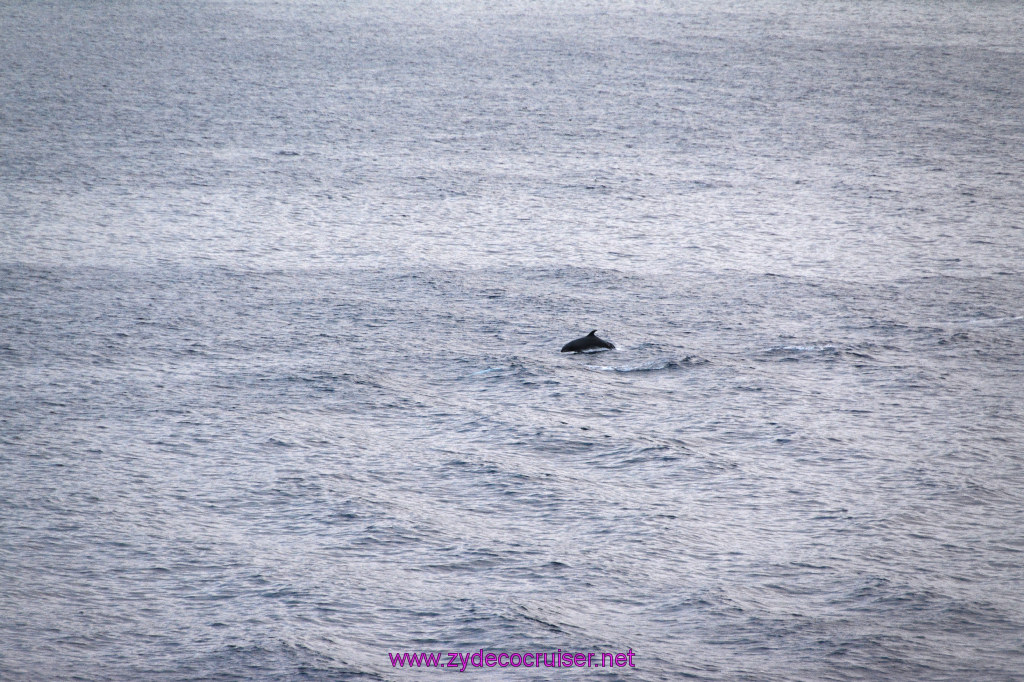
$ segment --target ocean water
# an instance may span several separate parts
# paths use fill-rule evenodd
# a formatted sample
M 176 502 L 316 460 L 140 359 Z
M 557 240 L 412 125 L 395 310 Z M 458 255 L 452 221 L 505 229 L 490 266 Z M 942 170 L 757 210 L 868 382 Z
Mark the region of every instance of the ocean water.
M 0 11 L 0 680 L 419 680 L 455 671 L 394 668 L 389 652 L 634 652 L 634 668 L 468 668 L 469 679 L 790 680 L 1024 680 L 1024 8 L 1015 1 L 485 2 L 8 1 Z M 595 328 L 616 350 L 562 355 L 561 345 Z

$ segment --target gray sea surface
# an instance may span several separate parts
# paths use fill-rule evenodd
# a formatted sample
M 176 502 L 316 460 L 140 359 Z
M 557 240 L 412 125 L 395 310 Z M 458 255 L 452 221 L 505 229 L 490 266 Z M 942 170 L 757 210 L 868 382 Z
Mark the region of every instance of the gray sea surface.
M 1022 680 L 1024 669 L 1024 4 L 999 0 L 662 2 L 538 1 L 7 0 L 0 9 L 0 680 L 424 680 L 456 672 L 394 667 L 389 652 L 634 652 L 634 668 L 468 667 L 466 679 L 729 680 Z M 596 328 L 616 349 L 561 355 L 561 345 Z

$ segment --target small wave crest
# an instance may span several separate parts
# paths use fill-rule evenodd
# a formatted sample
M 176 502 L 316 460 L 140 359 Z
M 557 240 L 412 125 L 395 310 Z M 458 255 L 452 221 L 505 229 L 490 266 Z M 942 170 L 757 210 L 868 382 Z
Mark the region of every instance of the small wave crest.
M 681 359 L 670 358 L 649 360 L 638 364 L 632 364 L 613 366 L 592 366 L 593 370 L 623 373 L 638 372 L 643 373 L 670 370 L 679 370 L 708 363 L 705 359 L 695 356 L 687 356 Z
M 839 358 L 843 353 L 842 349 L 836 345 L 831 343 L 799 344 L 777 345 L 760 350 L 757 354 L 760 360 L 788 362 L 804 360 L 834 360 Z
M 535 374 L 522 359 L 513 358 L 500 364 L 488 366 L 470 373 L 465 377 L 471 379 L 484 379 L 498 377 L 523 376 L 531 376 Z

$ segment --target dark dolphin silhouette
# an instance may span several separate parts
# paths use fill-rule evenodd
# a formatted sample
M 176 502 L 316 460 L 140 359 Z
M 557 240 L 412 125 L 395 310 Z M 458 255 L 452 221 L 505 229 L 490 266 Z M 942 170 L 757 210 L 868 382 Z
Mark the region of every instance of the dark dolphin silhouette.
M 586 336 L 574 340 L 566 344 L 562 347 L 561 352 L 574 352 L 579 353 L 587 350 L 603 348 L 610 349 L 616 348 L 613 344 L 596 336 L 596 330 L 593 330 Z

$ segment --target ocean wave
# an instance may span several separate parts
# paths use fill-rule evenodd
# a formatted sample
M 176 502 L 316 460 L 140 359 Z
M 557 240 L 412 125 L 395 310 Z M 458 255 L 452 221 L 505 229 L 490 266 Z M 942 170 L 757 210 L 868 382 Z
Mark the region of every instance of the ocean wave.
M 708 360 L 695 356 L 687 356 L 681 359 L 658 359 L 646 361 L 638 364 L 632 364 L 613 366 L 594 366 L 590 368 L 599 371 L 626 373 L 637 372 L 643 373 L 670 370 L 677 370 L 707 364 Z

